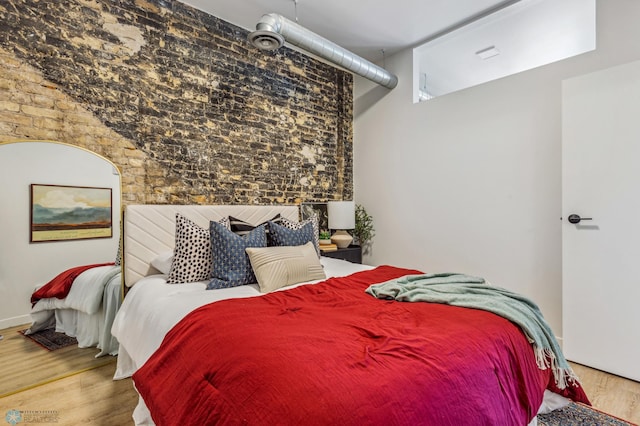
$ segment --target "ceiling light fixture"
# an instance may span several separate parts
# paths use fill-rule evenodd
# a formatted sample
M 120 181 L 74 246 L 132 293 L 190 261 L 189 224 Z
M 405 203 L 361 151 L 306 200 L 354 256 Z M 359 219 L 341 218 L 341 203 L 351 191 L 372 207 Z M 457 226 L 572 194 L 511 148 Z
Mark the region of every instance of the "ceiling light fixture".
M 279 48 L 284 44 L 285 40 L 289 43 L 365 78 L 390 89 L 396 88 L 398 78 L 383 68 L 378 66 L 293 22 L 275 13 L 264 15 L 256 25 L 256 30 L 248 35 L 248 40 L 257 48 L 263 50 L 274 50 Z

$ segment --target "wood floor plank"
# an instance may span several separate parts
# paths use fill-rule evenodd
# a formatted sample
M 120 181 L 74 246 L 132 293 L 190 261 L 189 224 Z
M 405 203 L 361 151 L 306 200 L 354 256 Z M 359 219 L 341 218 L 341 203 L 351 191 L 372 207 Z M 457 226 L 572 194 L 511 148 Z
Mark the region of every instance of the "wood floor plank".
M 571 363 L 575 373 L 577 374 L 584 389 L 591 402 L 593 407 L 605 412 L 633 423 L 640 424 L 640 383 L 629 379 L 614 375 L 579 364 Z
M 22 392 L 17 393 L 0 399 L 0 414 L 4 417 L 9 410 L 16 410 L 37 413 L 52 413 L 57 416 L 57 424 L 68 426 L 93 425 L 133 425 L 132 414 L 138 400 L 137 394 L 133 387 L 131 379 L 127 379 L 116 381 L 112 380 L 115 370 L 115 363 L 107 365 L 74 375 Z
M 29 324 L 5 329 L 0 331 L 3 338 L 0 343 L 0 396 L 19 391 L 43 383 L 58 379 L 72 373 L 104 365 L 108 363 L 115 363 L 116 358 L 112 356 L 94 358 L 99 351 L 95 348 L 79 348 L 75 345 L 53 351 L 49 351 L 18 332 L 29 327 Z

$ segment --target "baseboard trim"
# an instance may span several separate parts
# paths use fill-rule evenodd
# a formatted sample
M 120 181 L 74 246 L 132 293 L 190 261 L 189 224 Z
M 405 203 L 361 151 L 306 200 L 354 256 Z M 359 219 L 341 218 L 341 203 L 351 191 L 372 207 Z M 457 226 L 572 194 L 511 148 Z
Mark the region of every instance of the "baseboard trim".
M 24 324 L 30 324 L 33 322 L 30 315 L 28 314 L 21 316 L 3 319 L 0 320 L 0 330 L 13 327 Z

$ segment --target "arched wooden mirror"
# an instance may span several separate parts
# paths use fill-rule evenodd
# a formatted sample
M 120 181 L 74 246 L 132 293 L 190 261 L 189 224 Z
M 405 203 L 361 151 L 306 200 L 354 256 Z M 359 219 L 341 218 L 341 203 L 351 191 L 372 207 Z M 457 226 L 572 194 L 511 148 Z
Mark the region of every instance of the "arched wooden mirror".
M 48 141 L 20 141 L 0 144 L 0 248 L 0 335 L 4 335 L 0 343 L 0 396 L 5 395 L 82 370 L 114 361 L 114 356 L 96 357 L 99 351 L 95 346 L 82 349 L 75 344 L 59 350 L 47 351 L 19 332 L 32 324 L 32 311 L 31 296 L 36 289 L 68 269 L 84 265 L 117 262 L 120 233 L 121 203 L 121 178 L 118 168 L 109 160 L 93 152 L 70 144 Z M 89 212 L 100 210 L 102 215 L 95 229 L 74 230 L 72 225 L 42 231 L 42 222 L 61 223 L 58 219 L 49 221 L 41 220 L 46 213 L 36 210 L 44 205 L 58 213 L 66 209 L 87 212 L 86 224 L 93 219 Z M 83 195 L 100 197 L 100 208 L 86 208 L 98 204 L 82 199 Z M 55 191 L 49 202 L 38 201 L 38 197 Z M 56 358 L 55 367 L 50 363 Z

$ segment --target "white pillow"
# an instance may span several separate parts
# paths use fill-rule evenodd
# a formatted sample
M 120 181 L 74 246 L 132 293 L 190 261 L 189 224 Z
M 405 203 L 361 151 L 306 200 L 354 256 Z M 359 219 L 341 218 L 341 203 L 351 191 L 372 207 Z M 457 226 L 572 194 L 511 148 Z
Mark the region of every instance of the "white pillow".
M 270 292 L 282 287 L 294 284 L 326 278 L 323 268 L 319 260 L 313 243 L 309 242 L 301 246 L 280 246 L 257 248 L 245 248 L 252 267 L 262 293 Z
M 156 269 L 163 274 L 169 274 L 174 257 L 174 253 L 171 249 L 171 251 L 167 251 L 162 253 L 157 256 L 151 261 L 151 265 Z

